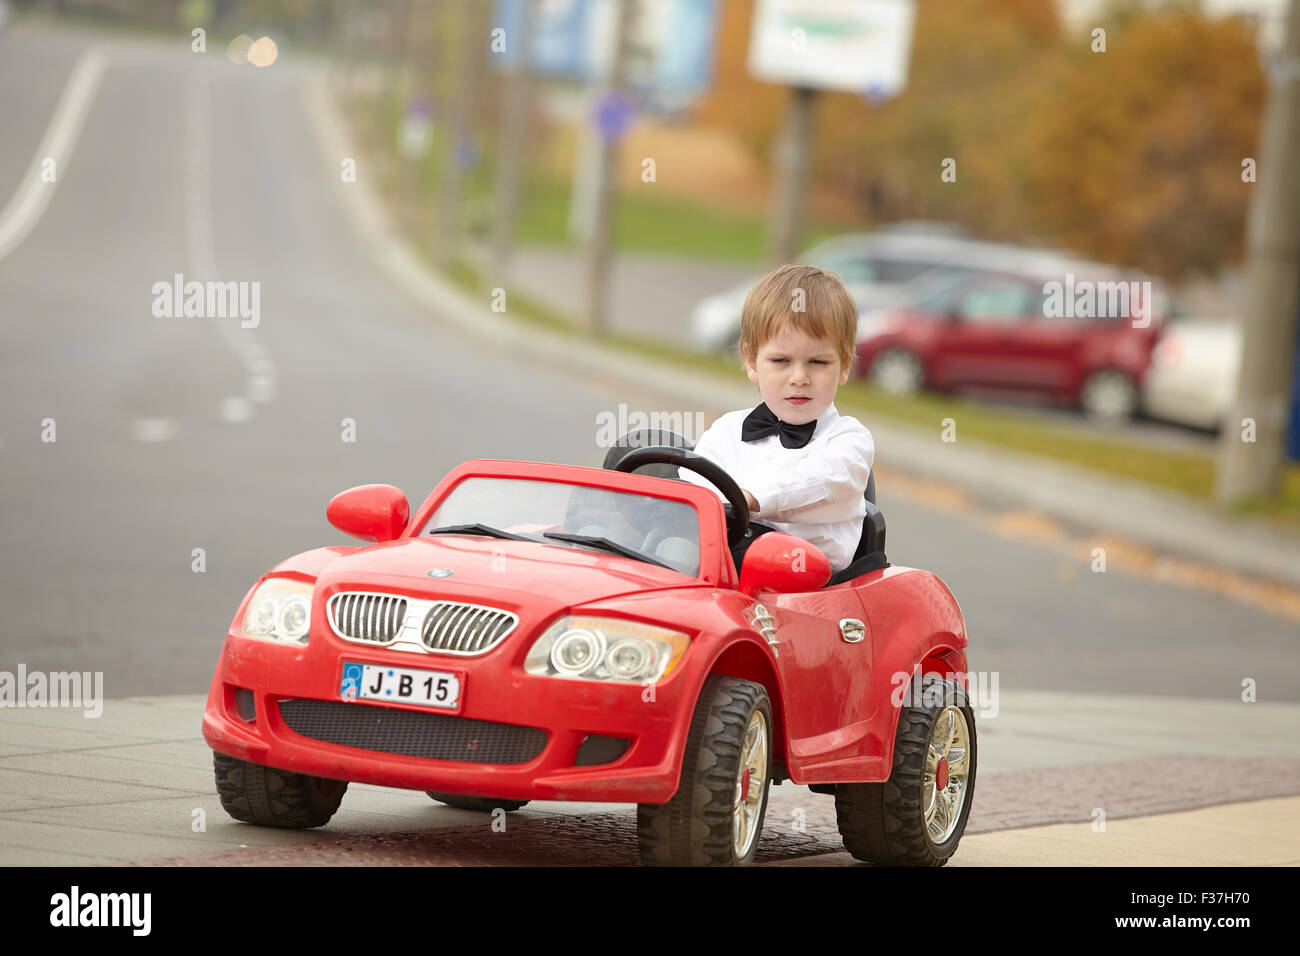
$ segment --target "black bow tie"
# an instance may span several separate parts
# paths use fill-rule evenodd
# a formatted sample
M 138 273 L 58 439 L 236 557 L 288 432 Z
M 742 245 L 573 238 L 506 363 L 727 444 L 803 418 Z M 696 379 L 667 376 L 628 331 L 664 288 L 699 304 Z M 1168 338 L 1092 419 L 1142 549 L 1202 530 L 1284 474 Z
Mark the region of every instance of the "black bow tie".
M 811 439 L 818 423 L 814 420 L 800 425 L 789 424 L 777 418 L 764 402 L 754 409 L 745 419 L 742 426 L 742 440 L 746 442 L 756 441 L 774 433 L 779 434 L 781 443 L 785 448 L 803 448 Z

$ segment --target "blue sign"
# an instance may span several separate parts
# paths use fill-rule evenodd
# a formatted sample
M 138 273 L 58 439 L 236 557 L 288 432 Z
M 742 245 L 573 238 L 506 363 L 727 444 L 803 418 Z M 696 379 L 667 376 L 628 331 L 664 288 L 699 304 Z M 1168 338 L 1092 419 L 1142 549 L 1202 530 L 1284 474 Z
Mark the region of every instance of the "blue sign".
M 657 37 L 656 52 L 651 86 L 657 90 L 681 94 L 700 94 L 712 84 L 714 59 L 713 52 L 718 15 L 716 0 L 666 0 L 671 6 L 662 31 L 663 36 Z
M 884 84 L 877 82 L 873 82 L 866 87 L 862 94 L 862 98 L 871 105 L 878 105 L 887 101 L 892 98 L 891 92 Z
M 590 34 L 596 0 L 565 0 L 543 4 L 532 0 L 526 0 L 532 4 L 533 34 L 531 38 L 532 68 L 536 73 L 553 77 L 580 80 L 588 78 L 590 70 L 589 56 Z M 523 32 L 525 0 L 497 0 L 493 24 L 505 30 L 505 49 L 492 54 L 502 66 L 513 66 L 518 56 L 519 38 Z
M 704 92 L 712 82 L 718 11 L 717 0 L 642 0 L 629 42 L 628 86 L 637 91 L 651 104 L 661 102 L 678 105 Z M 590 83 L 606 81 L 610 63 L 620 0 L 529 0 L 534 21 L 531 42 L 532 71 L 542 76 Z M 523 28 L 525 0 L 496 0 L 493 27 L 504 30 L 504 48 L 497 37 L 498 50 L 492 51 L 492 62 L 501 69 L 513 67 L 517 60 L 520 34 Z
M 432 99 L 426 96 L 413 97 L 408 103 L 405 117 L 409 120 L 431 120 L 435 108 Z
M 463 139 L 458 143 L 455 153 L 455 159 L 458 167 L 462 170 L 468 170 L 475 166 L 479 157 L 479 151 L 475 141 L 468 139 Z
M 1290 407 L 1289 426 L 1286 443 L 1286 457 L 1294 461 L 1300 461 L 1300 312 L 1298 312 L 1294 359 L 1292 371 L 1292 391 Z
M 636 107 L 629 97 L 615 89 L 603 94 L 597 101 L 593 110 L 592 121 L 600 135 L 606 142 L 615 142 L 625 135 L 635 119 Z

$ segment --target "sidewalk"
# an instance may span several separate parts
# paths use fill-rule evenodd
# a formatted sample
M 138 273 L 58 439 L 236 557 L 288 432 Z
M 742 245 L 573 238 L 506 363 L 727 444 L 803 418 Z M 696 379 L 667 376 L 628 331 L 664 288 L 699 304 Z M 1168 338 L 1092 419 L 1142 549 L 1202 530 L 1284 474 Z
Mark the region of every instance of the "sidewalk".
M 1104 831 L 1094 830 L 1090 823 L 1075 823 L 967 836 L 948 865 L 962 867 L 1015 866 L 1300 866 L 1300 796 L 1219 806 L 1200 810 L 1110 822 Z M 840 852 L 763 865 L 784 866 L 833 866 L 857 864 L 849 854 Z
M 939 421 L 930 434 L 873 420 L 870 424 L 881 464 L 927 479 L 949 482 L 990 503 L 1036 509 L 1091 530 L 1115 532 L 1167 553 L 1300 589 L 1300 536 L 1281 531 L 1260 519 L 1221 516 L 1213 507 L 1187 496 L 975 441 L 942 442 Z M 657 395 L 667 411 L 703 410 L 713 415 L 755 404 L 754 387 L 739 374 L 732 379 L 609 348 L 577 337 L 557 334 L 491 311 L 489 300 L 476 301 L 426 267 L 400 235 L 390 227 L 364 182 L 338 185 L 340 197 L 377 265 L 410 298 L 505 352 Z M 316 77 L 306 89 L 306 108 L 326 156 L 353 155 L 343 126 L 330 101 L 324 80 Z M 887 516 L 888 487 L 878 489 Z
M 109 699 L 97 720 L 72 709 L 0 709 L 0 865 L 83 865 L 136 863 L 200 865 L 637 865 L 635 811 L 631 804 L 536 802 L 509 816 L 505 833 L 494 831 L 487 816 L 439 805 L 422 793 L 353 784 L 330 825 L 307 831 L 260 828 L 235 822 L 219 807 L 210 752 L 199 731 L 205 695 Z M 1300 859 L 1300 740 L 1277 729 L 1298 725 L 1300 704 L 1247 704 L 1189 699 L 1036 692 L 1002 693 L 997 715 L 977 716 L 978 766 L 971 817 L 954 865 L 1281 864 Z M 776 865 L 853 865 L 838 836 L 833 798 L 788 783 L 772 788 L 758 863 Z M 1105 831 L 1092 830 L 1099 809 L 1105 813 Z

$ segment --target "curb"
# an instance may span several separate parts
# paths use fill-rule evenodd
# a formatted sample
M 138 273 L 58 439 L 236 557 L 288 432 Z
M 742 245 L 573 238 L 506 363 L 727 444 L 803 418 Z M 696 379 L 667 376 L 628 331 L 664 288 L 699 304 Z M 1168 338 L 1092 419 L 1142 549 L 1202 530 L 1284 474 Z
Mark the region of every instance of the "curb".
M 905 427 L 873 421 L 869 425 L 884 461 L 904 472 L 954 484 L 987 501 L 1035 509 L 1090 529 L 1113 531 L 1162 551 L 1300 589 L 1300 536 L 1291 536 L 1252 518 L 1229 518 L 1194 498 L 1169 490 L 1154 491 L 1144 485 L 979 442 L 944 443 L 939 440 L 940 422 L 931 437 Z M 663 395 L 676 405 L 690 404 L 718 414 L 756 402 L 752 384 L 730 384 L 659 360 L 631 355 L 573 336 L 564 336 L 506 318 L 465 294 L 424 266 L 405 239 L 388 225 L 380 203 L 362 177 L 357 182 L 337 187 L 342 204 L 377 266 L 408 297 L 442 321 L 509 353 L 585 375 L 617 379 Z M 309 79 L 304 94 L 308 116 L 326 156 L 356 156 L 329 94 L 325 78 L 318 74 Z

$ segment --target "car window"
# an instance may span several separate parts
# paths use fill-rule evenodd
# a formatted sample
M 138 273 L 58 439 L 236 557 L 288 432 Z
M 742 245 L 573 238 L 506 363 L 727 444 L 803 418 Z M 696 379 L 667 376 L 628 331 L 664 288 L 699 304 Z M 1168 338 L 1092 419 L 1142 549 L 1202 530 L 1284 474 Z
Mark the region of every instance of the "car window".
M 863 256 L 832 256 L 820 262 L 820 267 L 837 273 L 845 284 L 856 283 L 869 283 L 881 281 L 877 276 L 873 261 Z
M 907 285 L 903 291 L 902 302 L 923 311 L 937 313 L 943 313 L 947 311 L 957 290 L 964 286 L 972 274 L 970 270 L 957 268 L 945 268 L 928 271 Z
M 957 298 L 954 311 L 962 320 L 974 322 L 999 322 L 1010 323 L 1024 319 L 1035 312 L 1031 299 L 1029 287 L 1020 281 L 995 279 L 980 282 L 963 289 Z
M 457 525 L 482 524 L 511 533 L 527 535 L 557 546 L 570 546 L 541 536 L 544 531 L 603 537 L 649 556 L 674 569 L 695 577 L 699 571 L 699 537 L 698 516 L 694 507 L 687 503 L 602 488 L 595 488 L 561 482 L 509 478 L 469 477 L 457 483 L 416 536 L 428 534 L 433 529 Z
M 876 259 L 874 263 L 878 282 L 892 284 L 899 284 L 906 283 L 934 269 L 934 264 L 929 262 L 889 259 Z

